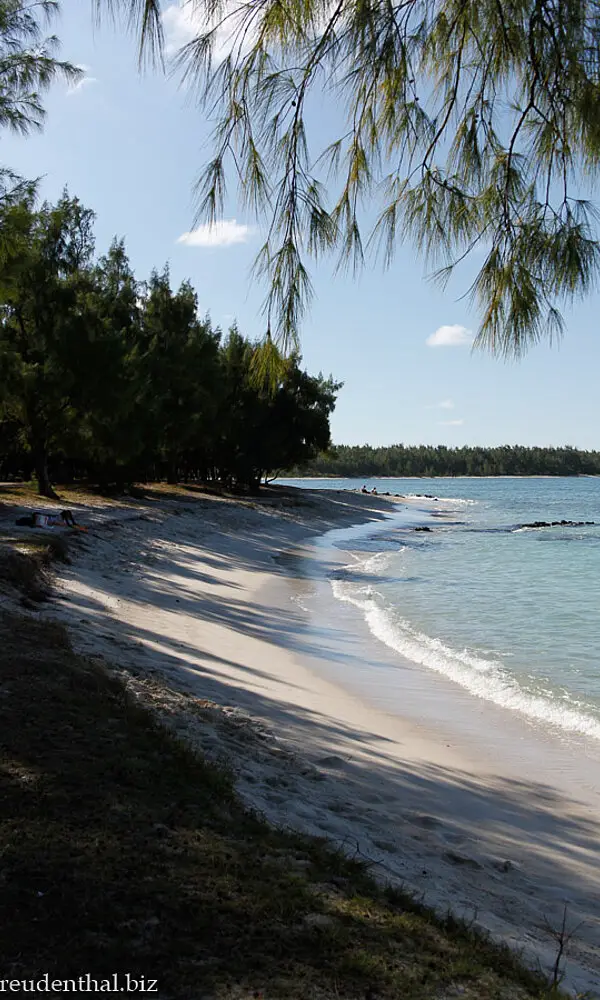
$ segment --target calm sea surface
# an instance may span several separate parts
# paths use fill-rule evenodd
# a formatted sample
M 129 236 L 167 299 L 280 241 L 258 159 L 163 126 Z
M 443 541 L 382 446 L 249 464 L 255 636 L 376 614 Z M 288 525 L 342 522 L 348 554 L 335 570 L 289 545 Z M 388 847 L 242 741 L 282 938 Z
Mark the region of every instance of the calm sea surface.
M 364 617 L 374 638 L 415 663 L 443 675 L 478 696 L 538 721 L 600 741 L 600 478 L 487 478 L 366 480 L 367 487 L 402 495 L 430 494 L 439 499 L 411 510 L 411 528 L 403 525 L 402 514 L 346 541 L 338 531 L 334 545 L 348 553 L 348 562 L 330 576 L 332 594 Z M 291 485 L 316 488 L 359 489 L 365 480 L 280 480 Z M 564 520 L 597 522 L 595 526 L 530 529 L 519 527 L 527 522 Z M 414 532 L 415 523 L 432 527 L 430 532 Z

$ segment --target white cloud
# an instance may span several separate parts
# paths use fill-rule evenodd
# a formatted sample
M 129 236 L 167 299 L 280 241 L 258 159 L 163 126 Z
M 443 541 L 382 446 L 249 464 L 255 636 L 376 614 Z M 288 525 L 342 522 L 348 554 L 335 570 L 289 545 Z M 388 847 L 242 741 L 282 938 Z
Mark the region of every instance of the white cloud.
M 67 91 L 67 96 L 72 96 L 81 91 L 98 82 L 97 78 L 90 75 L 90 67 L 86 65 L 80 64 L 77 68 L 81 70 L 84 75 L 76 82 L 69 87 Z
M 425 407 L 427 409 L 437 409 L 450 410 L 454 409 L 455 405 L 453 399 L 447 399 L 439 402 L 435 404 L 430 404 Z
M 202 224 L 194 230 L 183 234 L 178 238 L 177 242 L 188 246 L 205 248 L 226 247 L 247 242 L 253 233 L 252 227 L 238 223 L 235 218 L 218 222 L 214 224 Z
M 236 30 L 242 23 L 243 13 L 247 11 L 246 5 L 235 0 L 227 0 L 218 17 L 208 19 L 202 11 L 202 7 L 191 0 L 180 0 L 166 8 L 162 16 L 166 45 L 167 55 L 175 55 L 181 48 L 218 23 L 223 23 L 217 30 L 214 44 L 213 57 L 219 63 L 231 50 Z M 251 47 L 256 33 L 249 29 L 241 51 L 246 52 Z
M 464 419 L 460 418 L 462 419 L 457 419 L 445 421 L 440 421 L 439 424 L 441 426 L 462 426 L 464 423 Z
M 174 54 L 183 46 L 193 40 L 202 29 L 202 22 L 196 8 L 196 12 L 191 5 L 183 5 L 183 3 L 177 3 L 170 6 L 164 11 L 162 18 L 165 37 L 167 54 Z
M 426 343 L 429 347 L 446 346 L 461 346 L 473 343 L 473 336 L 472 331 L 460 325 L 443 325 L 427 338 Z

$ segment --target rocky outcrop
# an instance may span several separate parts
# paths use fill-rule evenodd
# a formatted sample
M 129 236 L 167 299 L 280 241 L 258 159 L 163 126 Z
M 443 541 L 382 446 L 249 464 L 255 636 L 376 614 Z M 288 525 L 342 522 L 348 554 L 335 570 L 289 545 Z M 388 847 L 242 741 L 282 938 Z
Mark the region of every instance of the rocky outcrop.
M 589 521 L 583 521 L 562 520 L 553 522 L 539 521 L 530 523 L 526 523 L 518 526 L 515 530 L 519 530 L 523 528 L 563 527 L 567 526 L 572 527 L 594 526 L 597 522 Z

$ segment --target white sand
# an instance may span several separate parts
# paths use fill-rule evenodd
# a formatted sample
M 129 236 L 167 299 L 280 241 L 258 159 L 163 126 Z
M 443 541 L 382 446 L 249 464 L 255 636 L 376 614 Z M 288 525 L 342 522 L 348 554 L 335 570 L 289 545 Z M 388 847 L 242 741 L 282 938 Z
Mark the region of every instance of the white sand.
M 567 985 L 573 990 L 598 990 L 600 979 L 599 817 L 591 796 L 572 796 L 527 772 L 518 779 L 503 770 L 503 761 L 473 748 L 473 740 L 448 744 L 443 728 L 415 723 L 369 706 L 363 699 L 319 676 L 319 638 L 307 630 L 305 614 L 293 598 L 307 585 L 295 575 L 292 549 L 321 530 L 383 517 L 390 508 L 386 500 L 329 491 L 279 510 L 205 499 L 129 510 L 98 509 L 91 533 L 80 538 L 82 550 L 62 574 L 52 612 L 70 625 L 75 647 L 126 669 L 129 686 L 212 758 L 226 760 L 233 769 L 241 797 L 273 822 L 330 838 L 350 853 L 371 859 L 375 876 L 410 887 L 442 911 L 451 909 L 469 917 L 547 969 L 553 964 L 557 946 L 548 928 L 560 927 L 566 900 L 568 928 L 578 925 L 567 956 Z

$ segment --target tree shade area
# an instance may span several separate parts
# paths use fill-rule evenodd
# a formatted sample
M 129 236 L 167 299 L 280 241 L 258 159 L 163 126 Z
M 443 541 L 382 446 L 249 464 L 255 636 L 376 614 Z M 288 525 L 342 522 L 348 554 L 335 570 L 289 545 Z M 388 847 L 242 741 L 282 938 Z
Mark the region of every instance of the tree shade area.
M 0 207 L 0 477 L 36 477 L 41 494 L 52 495 L 52 481 L 91 480 L 105 486 L 166 478 L 170 482 L 190 477 L 219 482 L 231 488 L 256 488 L 264 476 L 288 465 L 305 462 L 330 445 L 329 419 L 340 385 L 320 375 L 315 377 L 302 370 L 298 354 L 284 360 L 272 344 L 268 352 L 244 338 L 234 325 L 226 335 L 199 314 L 196 292 L 187 281 L 173 291 L 167 268 L 140 282 L 133 274 L 123 241 L 115 240 L 106 255 L 96 259 L 93 229 L 94 213 L 66 193 L 54 204 L 36 205 L 32 196 Z
M 435 476 L 513 476 L 546 475 L 557 476 L 600 475 L 600 452 L 579 450 L 571 447 L 558 448 L 511 446 L 488 448 L 483 447 L 409 446 L 399 444 L 388 447 L 354 446 L 340 445 L 289 471 L 291 475 L 338 476 L 349 478 Z

